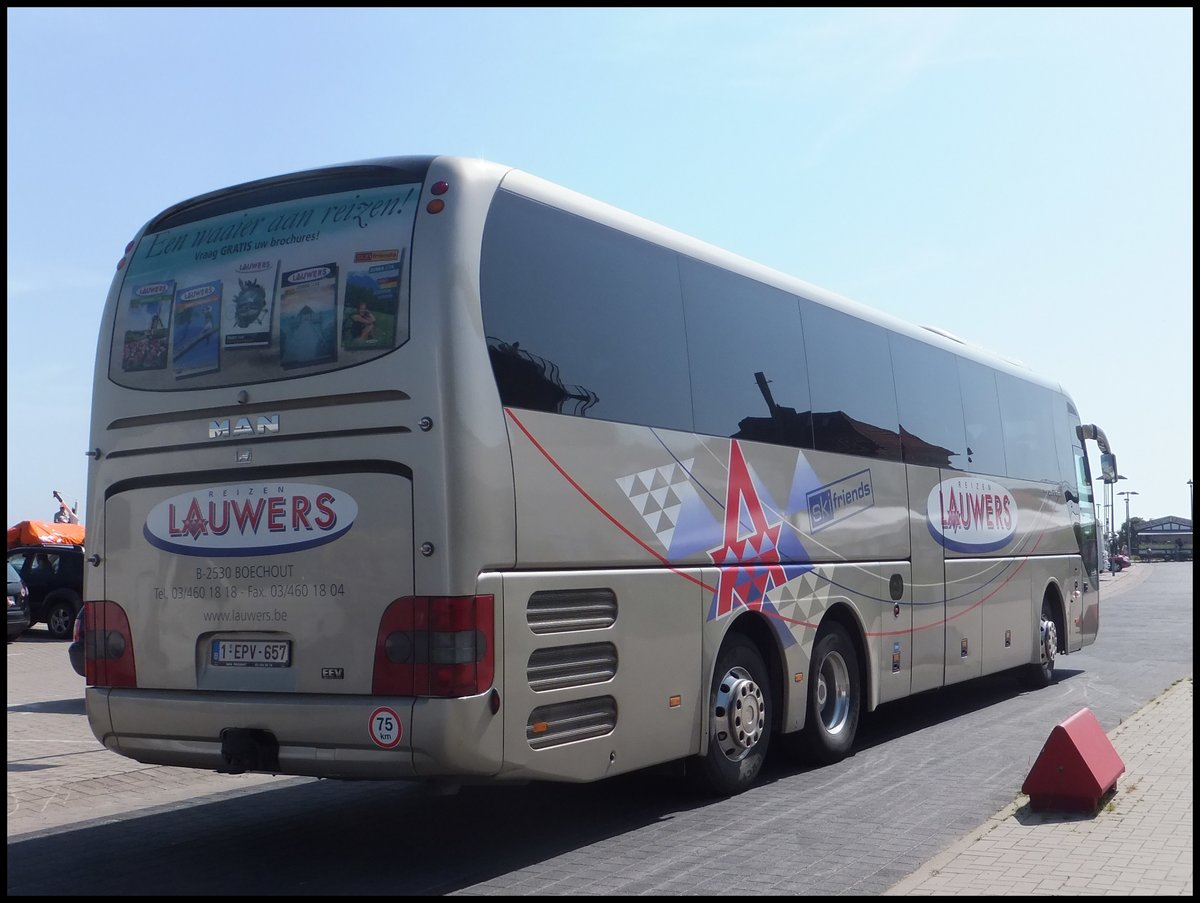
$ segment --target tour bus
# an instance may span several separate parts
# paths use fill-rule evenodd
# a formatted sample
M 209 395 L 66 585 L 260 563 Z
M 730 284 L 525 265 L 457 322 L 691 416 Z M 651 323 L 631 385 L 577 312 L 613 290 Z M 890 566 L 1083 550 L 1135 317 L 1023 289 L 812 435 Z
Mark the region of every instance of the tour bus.
M 86 693 L 90 727 L 107 748 L 145 764 L 351 779 L 586 782 L 662 764 L 695 778 L 705 791 L 728 796 L 752 785 L 773 743 L 819 765 L 850 755 L 861 716 L 888 702 L 1005 670 L 1024 669 L 1037 685 L 1052 681 L 1056 659 L 1094 642 L 1099 628 L 1096 522 L 1087 441 L 1097 442 L 1108 479 L 1117 471 L 1106 439 L 1057 384 L 938 330 L 913 325 L 508 166 L 476 159 L 416 155 L 337 165 L 233 186 L 185 201 L 154 216 L 126 247 L 106 302 L 99 335 L 89 456 Z

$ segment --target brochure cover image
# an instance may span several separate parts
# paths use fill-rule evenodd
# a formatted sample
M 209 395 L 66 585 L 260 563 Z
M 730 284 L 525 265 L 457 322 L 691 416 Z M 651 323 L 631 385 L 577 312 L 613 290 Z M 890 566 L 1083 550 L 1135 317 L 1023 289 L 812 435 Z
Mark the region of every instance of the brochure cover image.
M 347 274 L 345 298 L 342 317 L 342 347 L 347 350 L 392 348 L 395 343 L 403 258 L 402 252 L 393 251 L 391 261 L 354 269 Z M 372 252 L 377 259 L 383 252 Z M 365 254 L 356 255 L 356 261 Z
M 337 351 L 336 340 L 338 276 L 337 264 L 329 263 L 282 273 L 280 281 L 280 365 L 285 368 L 313 365 L 336 360 Z
M 181 289 L 176 295 L 173 317 L 172 344 L 172 361 L 176 379 L 219 370 L 220 336 L 219 320 L 222 295 L 222 281 L 216 280 Z
M 165 369 L 167 364 L 169 334 L 168 327 L 174 295 L 174 279 L 136 286 L 128 303 L 122 357 L 122 369 L 127 372 Z
M 239 264 L 229 283 L 230 289 L 225 304 L 225 317 L 223 345 L 227 349 L 236 348 L 270 346 L 271 341 L 271 331 L 275 291 L 275 275 L 277 262 L 272 260 L 258 260 Z

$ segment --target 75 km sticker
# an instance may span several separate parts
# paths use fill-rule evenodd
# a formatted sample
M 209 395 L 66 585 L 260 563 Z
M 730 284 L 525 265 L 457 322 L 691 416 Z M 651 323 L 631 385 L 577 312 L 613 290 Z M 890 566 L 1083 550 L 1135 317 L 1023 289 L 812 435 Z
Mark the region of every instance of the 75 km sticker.
M 379 747 L 386 749 L 394 748 L 400 743 L 402 736 L 402 728 L 400 718 L 395 711 L 387 707 L 379 707 L 370 715 L 369 730 L 371 738 Z

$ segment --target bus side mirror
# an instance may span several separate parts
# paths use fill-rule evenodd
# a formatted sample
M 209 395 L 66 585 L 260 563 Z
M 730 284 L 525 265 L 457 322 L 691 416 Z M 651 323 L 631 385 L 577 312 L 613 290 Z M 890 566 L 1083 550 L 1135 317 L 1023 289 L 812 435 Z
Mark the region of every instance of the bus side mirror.
M 1115 455 L 1110 453 L 1103 453 L 1100 460 L 1103 482 L 1111 484 L 1117 482 L 1117 467 Z

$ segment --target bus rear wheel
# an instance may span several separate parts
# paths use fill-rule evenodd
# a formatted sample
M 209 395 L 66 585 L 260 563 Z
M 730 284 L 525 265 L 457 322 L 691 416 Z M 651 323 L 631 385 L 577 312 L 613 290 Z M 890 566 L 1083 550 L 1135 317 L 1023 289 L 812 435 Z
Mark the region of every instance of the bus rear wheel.
M 740 635 L 732 635 L 726 641 L 717 660 L 707 706 L 708 752 L 700 758 L 694 774 L 702 788 L 722 796 L 729 796 L 744 791 L 754 783 L 764 762 L 770 740 L 773 711 L 768 680 L 768 671 L 758 650 L 750 640 Z
M 848 631 L 839 623 L 831 621 L 822 627 L 814 647 L 809 675 L 808 702 L 804 728 L 794 744 L 801 757 L 816 764 L 832 764 L 846 758 L 852 748 L 860 716 L 862 695 L 857 653 Z

